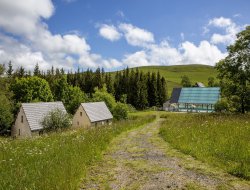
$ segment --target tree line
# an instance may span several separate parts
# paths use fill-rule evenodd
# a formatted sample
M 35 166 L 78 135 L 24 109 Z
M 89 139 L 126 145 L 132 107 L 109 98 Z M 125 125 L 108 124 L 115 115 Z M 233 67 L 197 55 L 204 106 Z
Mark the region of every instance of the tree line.
M 143 109 L 154 106 L 161 106 L 167 98 L 167 91 L 165 78 L 160 75 L 160 73 L 143 73 L 137 69 L 131 69 L 127 68 L 121 71 L 114 73 L 107 73 L 102 69 L 98 68 L 94 71 L 90 69 L 86 71 L 82 71 L 79 69 L 74 72 L 70 71 L 66 73 L 63 69 L 54 68 L 53 66 L 45 72 L 40 69 L 37 63 L 33 71 L 27 71 L 22 67 L 20 67 L 14 71 L 11 61 L 6 68 L 1 64 L 1 74 L 6 73 L 5 77 L 0 78 L 1 87 L 0 90 L 0 100 L 9 103 L 2 106 L 1 117 L 9 118 L 8 122 L 4 122 L 6 126 L 10 126 L 10 123 L 13 122 L 14 115 L 16 115 L 21 103 L 26 102 L 37 102 L 62 101 L 69 113 L 74 114 L 80 103 L 92 101 L 105 101 L 111 111 L 116 110 L 115 116 L 119 117 L 123 112 L 124 114 L 123 105 L 128 104 L 137 109 Z

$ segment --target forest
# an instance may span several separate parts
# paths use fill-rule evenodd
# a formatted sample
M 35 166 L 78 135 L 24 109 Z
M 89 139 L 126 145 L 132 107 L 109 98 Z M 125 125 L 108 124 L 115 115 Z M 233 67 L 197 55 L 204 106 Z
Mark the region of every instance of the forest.
M 33 71 L 28 71 L 21 67 L 15 70 L 14 70 L 11 61 L 6 65 L 1 64 L 1 75 L 0 82 L 1 86 L 0 93 L 0 100 L 2 107 L 0 111 L 1 123 L 0 122 L 1 130 L 0 130 L 3 134 L 13 124 L 15 116 L 20 108 L 21 103 L 28 102 L 38 102 L 61 101 L 63 102 L 68 112 L 72 115 L 81 103 L 95 101 L 105 101 L 111 111 L 121 109 L 125 105 L 131 109 L 142 110 L 153 106 L 160 107 L 167 98 L 167 86 L 165 78 L 160 75 L 160 73 L 150 72 L 145 74 L 137 69 L 131 69 L 127 68 L 121 71 L 113 72 L 105 72 L 103 68 L 98 68 L 94 71 L 90 69 L 84 71 L 79 68 L 74 72 L 70 71 L 66 73 L 62 67 L 62 69 L 51 67 L 51 69 L 45 72 L 40 69 L 37 63 Z M 115 108 L 117 101 L 120 107 Z

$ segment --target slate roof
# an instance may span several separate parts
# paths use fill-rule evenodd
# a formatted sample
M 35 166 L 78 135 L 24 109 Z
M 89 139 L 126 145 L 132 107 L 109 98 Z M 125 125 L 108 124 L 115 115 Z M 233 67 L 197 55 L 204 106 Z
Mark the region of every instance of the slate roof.
M 26 116 L 28 122 L 30 127 L 31 131 L 39 130 L 43 128 L 41 124 L 40 123 L 44 117 L 45 116 L 51 111 L 58 108 L 59 109 L 66 113 L 67 113 L 65 108 L 62 102 L 41 102 L 37 103 L 22 103 L 22 107 Z
M 171 98 L 170 101 L 171 105 L 173 103 L 178 103 L 179 97 L 181 92 L 181 88 L 174 88 L 172 92 Z
M 106 102 L 94 102 L 90 103 L 83 103 L 81 104 L 85 111 L 91 122 L 103 121 L 105 120 L 112 119 L 113 117 L 111 113 L 105 103 Z

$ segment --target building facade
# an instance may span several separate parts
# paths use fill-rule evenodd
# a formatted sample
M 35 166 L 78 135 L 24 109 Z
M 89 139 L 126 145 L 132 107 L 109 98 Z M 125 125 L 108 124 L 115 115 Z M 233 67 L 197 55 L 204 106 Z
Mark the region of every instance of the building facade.
M 22 103 L 15 121 L 15 123 L 11 130 L 11 136 L 15 138 L 21 138 L 30 137 L 34 135 L 38 135 L 43 131 L 43 127 L 41 124 L 41 122 L 46 115 L 50 112 L 56 109 L 59 109 L 66 113 L 67 113 L 65 108 L 62 102 L 40 102 L 38 103 Z
M 73 127 L 78 127 L 89 128 L 87 127 L 102 125 L 107 124 L 111 124 L 112 122 L 113 117 L 111 113 L 105 103 L 106 102 L 94 102 L 90 103 L 82 103 L 77 110 L 73 117 L 73 121 L 72 123 Z

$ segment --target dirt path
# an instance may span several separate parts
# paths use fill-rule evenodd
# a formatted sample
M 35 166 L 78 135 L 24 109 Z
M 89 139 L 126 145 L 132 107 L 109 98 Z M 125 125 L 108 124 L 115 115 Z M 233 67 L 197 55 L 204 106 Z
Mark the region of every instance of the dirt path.
M 111 144 L 104 156 L 102 161 L 93 166 L 87 176 L 87 178 L 81 185 L 81 189 L 140 189 L 145 190 L 150 189 L 154 190 L 167 189 L 216 189 L 220 190 L 229 189 L 248 189 L 250 186 L 244 182 L 239 182 L 239 180 L 217 169 L 211 168 L 205 164 L 200 162 L 189 156 L 183 154 L 177 151 L 170 146 L 158 136 L 158 128 L 162 119 L 156 119 L 158 120 L 147 125 L 123 134 L 116 138 Z

